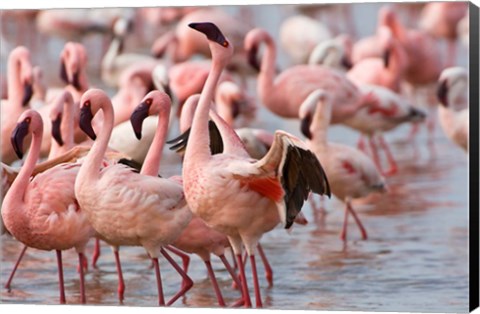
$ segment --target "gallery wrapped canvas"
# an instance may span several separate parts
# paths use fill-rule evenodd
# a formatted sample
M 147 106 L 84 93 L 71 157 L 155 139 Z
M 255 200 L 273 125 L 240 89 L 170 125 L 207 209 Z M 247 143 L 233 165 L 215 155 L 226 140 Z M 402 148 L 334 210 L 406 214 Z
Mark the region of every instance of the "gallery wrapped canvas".
M 479 297 L 478 108 L 478 5 L 467 2 L 325 3 L 163 6 L 122 7 L 1 9 L 0 68 L 1 130 L 1 304 L 123 305 L 132 307 L 217 308 L 229 307 L 283 310 L 433 312 L 463 312 L 477 309 Z

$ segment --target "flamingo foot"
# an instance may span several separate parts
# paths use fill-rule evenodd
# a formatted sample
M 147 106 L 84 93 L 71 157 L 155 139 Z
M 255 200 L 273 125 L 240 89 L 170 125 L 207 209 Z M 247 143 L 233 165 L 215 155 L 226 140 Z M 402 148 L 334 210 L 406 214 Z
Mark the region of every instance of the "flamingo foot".
M 120 304 L 123 304 L 124 296 L 125 286 L 123 278 L 123 275 L 120 262 L 119 254 L 118 250 L 115 250 L 114 252 L 116 265 L 119 283 L 118 281 L 118 289 L 117 289 L 119 301 Z
M 10 292 L 11 290 L 11 283 L 15 274 L 19 264 L 23 257 L 28 247 L 25 245 L 22 250 L 17 260 L 11 273 L 7 282 L 4 287 Z
M 100 240 L 97 238 L 95 238 L 95 243 L 94 250 L 92 258 L 92 267 L 96 269 L 98 268 L 97 265 L 98 258 L 99 258 L 101 253 L 100 250 Z
M 83 273 L 84 268 L 88 268 L 88 262 L 84 254 L 82 253 L 80 253 L 78 254 L 79 258 L 79 263 L 78 267 L 80 276 L 80 284 L 81 302 L 82 304 L 86 304 L 85 284 L 84 281 L 84 271 Z
M 265 275 L 268 285 L 268 286 L 270 289 L 273 285 L 273 271 L 267 258 L 265 253 L 264 252 L 263 248 L 260 243 L 257 246 L 258 251 L 264 265 L 265 271 Z
M 242 298 L 240 298 L 231 305 L 229 306 L 232 307 L 239 307 L 245 305 L 245 300 Z
M 162 254 L 167 260 L 181 276 L 186 283 L 186 286 L 182 287 L 167 303 L 167 307 L 174 303 L 177 299 L 184 295 L 191 289 L 193 285 L 193 281 L 192 280 L 182 269 L 165 250 L 162 247 L 161 252 Z
M 347 208 L 354 218 L 360 230 L 362 237 L 363 240 L 365 240 L 368 238 L 366 230 L 360 220 L 356 213 L 351 205 L 350 200 L 347 203 Z

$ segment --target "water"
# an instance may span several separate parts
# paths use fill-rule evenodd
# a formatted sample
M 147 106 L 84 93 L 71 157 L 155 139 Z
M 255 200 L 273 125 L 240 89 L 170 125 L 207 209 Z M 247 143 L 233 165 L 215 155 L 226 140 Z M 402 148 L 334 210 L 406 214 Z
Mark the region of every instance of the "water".
M 369 197 L 354 204 L 369 234 L 368 240 L 362 241 L 356 225 L 350 220 L 347 243 L 339 239 L 343 218 L 343 203 L 335 199 L 325 201 L 328 213 L 324 218 L 315 218 L 310 205 L 306 203 L 303 210 L 310 224 L 296 227 L 290 234 L 279 228 L 264 236 L 261 241 L 274 270 L 274 286 L 269 288 L 265 279 L 261 260 L 257 259 L 263 305 L 268 308 L 277 309 L 455 312 L 466 311 L 468 303 L 468 160 L 466 154 L 447 140 L 439 128 L 435 134 L 435 154 L 428 149 L 426 132 L 422 130 L 414 144 L 405 142 L 409 130 L 409 126 L 403 126 L 385 136 L 397 159 L 399 170 L 397 175 L 388 178 L 389 194 Z M 1 290 L 0 302 L 7 303 L 57 304 L 59 298 L 57 285 L 56 260 L 54 253 L 28 249 L 13 283 L 12 291 Z M 124 304 L 128 306 L 154 306 L 158 303 L 154 272 L 143 248 L 125 248 L 120 250 L 126 288 Z M 113 255 L 108 246 L 103 244 L 98 269 L 89 269 L 86 275 L 87 304 L 117 305 L 117 279 Z M 186 296 L 175 303 L 175 307 L 215 307 L 217 302 L 202 261 L 193 255 L 188 273 L 196 283 Z M 73 250 L 64 252 L 64 273 L 67 304 L 76 304 L 80 302 L 78 275 L 76 271 L 77 257 Z M 358 32 L 362 37 L 375 29 L 377 4 L 356 4 L 353 11 Z M 22 245 L 9 237 L 2 236 L 1 283 L 5 283 Z M 281 120 L 262 108 L 254 125 L 271 130 L 281 128 L 300 136 L 298 121 Z M 256 8 L 255 24 L 277 31 L 281 18 L 289 12 L 277 7 L 261 6 Z M 240 295 L 240 291 L 232 289 L 230 277 L 217 257 L 211 259 L 226 303 L 234 302 Z M 161 260 L 162 278 L 167 299 L 179 289 L 182 280 L 165 260 Z M 356 133 L 341 126 L 333 126 L 329 132 L 331 141 L 354 145 L 357 139 Z M 180 174 L 179 157 L 165 150 L 161 173 L 165 175 Z M 463 48 L 459 57 L 459 64 L 466 65 L 466 53 Z M 269 19 L 261 18 L 271 8 L 277 13 Z M 249 285 L 253 297 L 251 274 L 247 266 Z M 90 259 L 93 246 L 91 242 L 86 252 Z M 285 57 L 280 52 L 280 64 L 286 64 Z M 254 95 L 254 83 L 250 82 L 251 91 Z M 54 54 L 52 60 L 58 55 L 59 47 Z

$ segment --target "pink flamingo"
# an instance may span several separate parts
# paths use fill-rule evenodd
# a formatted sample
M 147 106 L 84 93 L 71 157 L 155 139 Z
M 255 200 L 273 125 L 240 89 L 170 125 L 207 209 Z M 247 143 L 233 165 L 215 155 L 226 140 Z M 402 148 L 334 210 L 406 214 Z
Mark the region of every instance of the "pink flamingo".
M 32 83 L 33 85 L 32 68 L 30 60 L 30 53 L 25 47 L 20 46 L 11 51 L 8 59 L 7 68 L 7 85 L 9 98 L 6 100 L 2 99 L 1 104 L 1 158 L 2 162 L 9 164 L 18 159 L 10 143 L 10 135 L 15 127 L 17 119 L 25 110 L 29 108 L 29 102 L 33 92 Z
M 7 82 L 3 75 L 0 74 L 0 99 L 8 99 L 8 93 Z
M 12 135 L 12 145 L 21 159 L 23 152 L 23 141 L 28 132 L 33 134 L 29 153 L 24 165 L 4 199 L 2 206 L 2 217 L 6 227 L 16 238 L 27 246 L 49 251 L 56 249 L 59 275 L 60 303 L 65 304 L 65 299 L 61 251 L 74 247 L 79 255 L 79 264 L 83 265 L 85 246 L 94 233 L 83 211 L 76 201 L 73 188 L 75 179 L 80 166 L 76 164 L 60 164 L 36 176 L 30 181 L 35 164 L 39 157 L 43 128 L 42 119 L 36 111 L 28 110 L 21 115 L 18 123 Z M 80 267 L 81 302 L 86 303 L 83 273 L 83 267 Z
M 342 240 L 346 240 L 347 232 L 348 214 L 352 214 L 361 232 L 363 239 L 367 239 L 367 232 L 354 210 L 351 204 L 351 200 L 355 198 L 365 197 L 371 192 L 378 191 L 385 192 L 385 182 L 373 163 L 367 156 L 357 149 L 345 145 L 328 142 L 327 137 L 327 130 L 330 122 L 331 114 L 331 101 L 328 94 L 321 90 L 316 90 L 303 103 L 300 111 L 302 119 L 301 129 L 303 134 L 308 138 L 307 145 L 314 152 L 324 168 L 329 180 L 332 193 L 339 199 L 346 202 L 345 215 L 342 232 L 340 236 Z
M 442 71 L 439 81 L 439 85 L 437 94 L 440 104 L 438 114 L 441 126 L 446 136 L 453 142 L 468 152 L 469 132 L 469 119 L 468 96 L 468 75 L 465 69 L 458 67 L 452 67 Z
M 308 64 L 319 64 L 342 71 L 348 71 L 352 66 L 351 58 L 351 54 L 353 43 L 351 37 L 347 35 L 343 34 L 331 39 L 323 41 L 316 45 L 311 52 L 308 58 Z
M 384 47 L 384 51 L 383 58 L 367 58 L 358 62 L 348 71 L 347 76 L 349 79 L 357 84 L 370 84 L 384 86 L 398 93 L 400 92 L 401 85 L 406 68 L 408 63 L 407 56 L 403 48 L 397 39 L 393 35 L 389 28 L 382 26 L 377 32 L 382 47 Z
M 201 95 L 191 128 L 191 145 L 186 146 L 183 173 L 185 195 L 189 206 L 193 213 L 201 218 L 214 229 L 227 235 L 230 243 L 236 255 L 239 267 L 243 301 L 247 308 L 251 305 L 242 257 L 242 243 L 246 249 L 251 261 L 256 302 L 257 308 L 262 306 L 255 261 L 254 249 L 262 235 L 271 230 L 281 222 L 286 229 L 292 226 L 295 217 L 300 210 L 310 189 L 317 193 L 329 193 L 326 178 L 318 161 L 304 146 L 300 140 L 284 132 L 277 131 L 272 147 L 265 157 L 259 161 L 251 159 L 233 130 L 213 111 L 209 110 L 215 88 L 222 71 L 233 55 L 233 47 L 214 23 L 191 23 L 189 26 L 205 34 L 212 54 L 212 68 Z M 211 155 L 209 147 L 208 124 L 209 112 L 220 131 L 224 145 L 223 154 Z M 294 177 L 295 187 L 289 184 Z M 308 167 L 308 172 L 302 167 Z
M 191 213 L 187 206 L 181 184 L 175 181 L 156 177 L 155 169 L 157 169 L 166 130 L 168 126 L 164 121 L 160 123 L 140 174 L 134 172 L 130 169 L 120 164 L 111 165 L 99 171 L 113 127 L 114 118 L 113 107 L 109 98 L 102 90 L 91 89 L 82 96 L 81 105 L 80 126 L 95 142 L 83 163 L 80 169 L 75 185 L 75 194 L 78 200 L 99 236 L 113 247 L 119 277 L 118 296 L 122 303 L 125 287 L 123 279 L 118 251 L 120 245 L 143 246 L 151 257 L 154 264 L 157 282 L 158 296 L 158 301 L 161 306 L 165 304 L 158 260 L 160 252 L 190 284 L 183 288 L 166 303 L 170 305 L 189 290 L 193 283 L 190 279 L 165 251 L 163 247 L 173 242 L 190 221 Z M 104 120 L 97 139 L 91 124 L 93 118 L 99 111 L 103 112 Z M 150 98 L 145 101 L 145 106 L 151 106 L 154 100 Z M 162 93 L 162 102 L 169 102 L 169 97 Z
M 249 60 L 255 60 L 255 54 L 262 42 L 266 44 L 266 49 L 261 62 L 260 72 L 258 76 L 257 91 L 263 104 L 271 111 L 280 116 L 287 118 L 298 118 L 298 111 L 301 104 L 306 97 L 316 89 L 323 88 L 331 91 L 334 97 L 333 104 L 332 123 L 338 123 L 354 114 L 358 109 L 375 104 L 375 99 L 370 95 L 363 95 L 354 84 L 349 81 L 344 74 L 326 67 L 318 65 L 299 65 L 291 67 L 284 71 L 275 78 L 275 69 L 276 51 L 275 44 L 271 36 L 265 31 L 261 29 L 253 29 L 247 35 L 245 39 L 245 49 L 249 52 L 250 56 Z M 252 65 L 256 66 L 254 62 Z
M 461 19 L 466 15 L 468 15 L 468 4 L 465 2 L 435 2 L 431 3 L 427 3 L 422 10 L 419 22 L 419 28 L 438 38 L 445 38 L 448 42 L 447 66 L 454 66 L 456 59 L 456 50 L 455 46 L 458 35 L 457 31 L 457 27 Z

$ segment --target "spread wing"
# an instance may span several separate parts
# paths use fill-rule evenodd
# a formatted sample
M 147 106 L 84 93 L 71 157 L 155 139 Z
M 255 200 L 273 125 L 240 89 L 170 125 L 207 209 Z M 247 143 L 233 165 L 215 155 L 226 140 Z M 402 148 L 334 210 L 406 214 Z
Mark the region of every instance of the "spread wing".
M 223 142 L 219 130 L 213 121 L 210 120 L 209 123 L 210 147 L 212 155 L 218 154 L 223 152 Z M 172 144 L 169 149 L 171 150 L 175 150 L 177 153 L 182 154 L 184 153 L 187 145 L 191 128 L 190 128 L 179 136 L 173 139 L 166 142 L 168 144 Z

